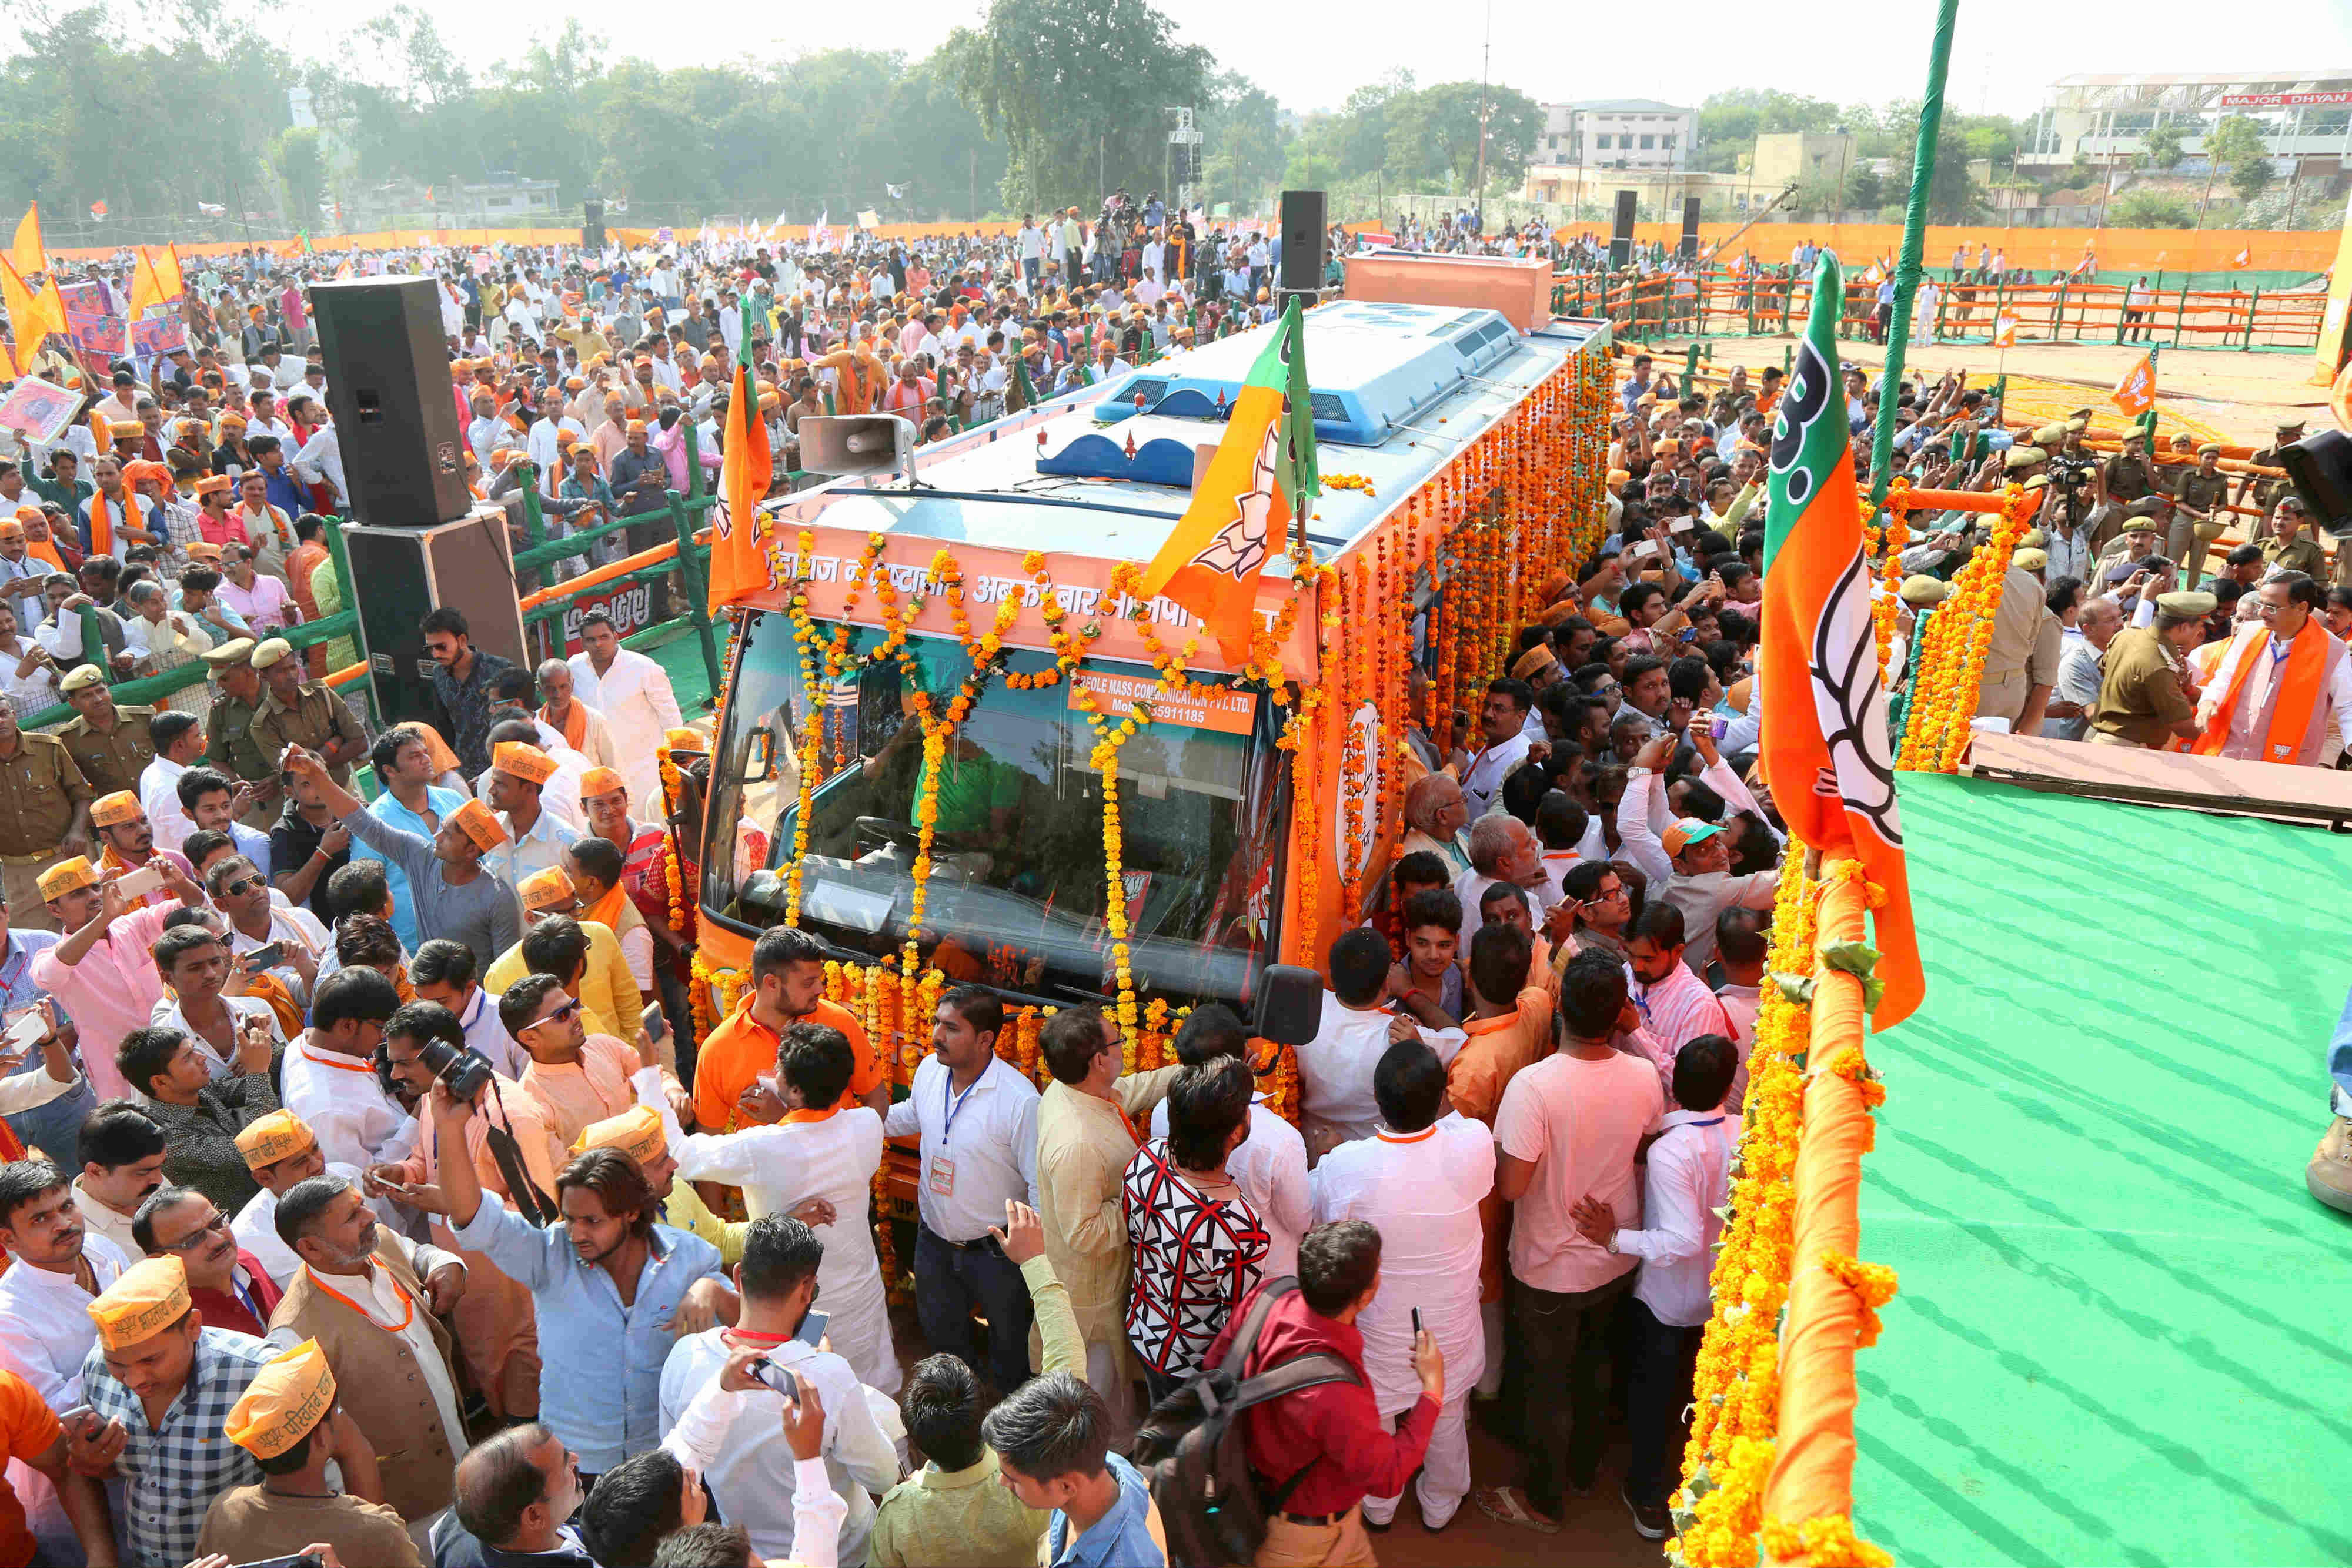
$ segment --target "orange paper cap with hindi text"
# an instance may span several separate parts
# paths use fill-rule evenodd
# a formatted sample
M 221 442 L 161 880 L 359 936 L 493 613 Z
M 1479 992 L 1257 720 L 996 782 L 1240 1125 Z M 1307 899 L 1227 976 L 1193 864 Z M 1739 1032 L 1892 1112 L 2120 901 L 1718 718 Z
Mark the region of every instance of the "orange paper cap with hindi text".
M 314 1146 L 317 1139 L 308 1125 L 299 1116 L 283 1109 L 268 1113 L 249 1124 L 236 1135 L 235 1144 L 250 1171 L 256 1172 Z
M 90 807 L 90 820 L 93 827 L 105 828 L 138 820 L 142 815 L 138 799 L 131 791 L 122 790 L 101 797 Z
M 465 802 L 446 819 L 486 853 L 509 841 L 508 835 L 493 811 L 478 798 Z
M 327 1419 L 334 1408 L 337 1385 L 327 1356 L 315 1338 L 304 1340 L 261 1367 L 228 1415 L 222 1431 L 231 1441 L 259 1458 L 271 1458 L 288 1450 Z
M 666 1138 L 660 1115 L 651 1108 L 640 1104 L 620 1114 L 589 1124 L 572 1146 L 571 1152 L 577 1155 L 597 1147 L 611 1147 L 626 1154 L 642 1166 L 666 1153 Z
M 579 793 L 583 800 L 625 791 L 626 783 L 614 768 L 599 766 L 588 769 L 581 776 Z
M 497 744 L 492 750 L 492 765 L 494 769 L 531 784 L 543 785 L 553 777 L 557 769 L 556 763 L 536 746 L 525 742 L 509 741 Z
M 177 1322 L 191 1311 L 192 1301 L 184 1262 L 179 1256 L 168 1253 L 134 1263 L 84 1309 L 97 1325 L 99 1341 L 108 1349 L 120 1350 L 145 1343 Z

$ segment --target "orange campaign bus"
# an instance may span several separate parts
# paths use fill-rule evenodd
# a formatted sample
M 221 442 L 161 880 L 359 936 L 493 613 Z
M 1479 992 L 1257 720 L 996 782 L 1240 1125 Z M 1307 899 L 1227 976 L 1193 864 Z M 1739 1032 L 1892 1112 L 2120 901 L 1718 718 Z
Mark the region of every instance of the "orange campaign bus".
M 1320 967 L 1330 940 L 1375 909 L 1417 761 L 1401 734 L 1416 716 L 1445 743 L 1447 709 L 1475 715 L 1485 682 L 1507 671 L 1518 629 L 1601 535 L 1611 389 L 1606 323 L 1525 319 L 1527 279 L 1496 277 L 1498 309 L 1466 304 L 1461 272 L 1383 262 L 1303 319 L 1321 487 L 1259 579 L 1251 654 L 1231 660 L 1182 604 L 1130 592 L 1183 512 L 1251 367 L 1278 326 L 1259 327 L 1106 379 L 908 456 L 766 504 L 757 528 L 767 575 L 733 601 L 738 630 L 714 747 L 699 896 L 698 1011 L 733 1004 L 760 930 L 792 921 L 821 936 L 841 961 L 830 989 L 862 1014 L 903 1082 L 928 1040 L 929 1001 L 942 986 L 976 980 L 1000 990 L 1014 1020 L 1000 1048 L 1023 1061 L 1037 1017 L 1093 1002 L 1120 1017 L 1139 1066 L 1155 1061 L 1181 1008 L 1221 999 L 1248 1016 L 1268 963 Z

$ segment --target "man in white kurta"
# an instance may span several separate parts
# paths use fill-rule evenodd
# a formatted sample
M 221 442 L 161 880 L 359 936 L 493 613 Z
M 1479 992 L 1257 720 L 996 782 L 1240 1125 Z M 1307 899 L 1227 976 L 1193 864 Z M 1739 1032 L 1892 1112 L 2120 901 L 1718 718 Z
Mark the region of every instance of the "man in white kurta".
M 1415 1491 L 1425 1527 L 1438 1530 L 1453 1518 L 1471 1485 L 1465 1405 L 1485 1369 L 1486 1347 L 1480 1315 L 1480 1268 L 1485 1238 L 1478 1206 L 1495 1184 L 1496 1158 L 1493 1134 L 1484 1124 L 1452 1113 L 1432 1124 L 1425 1117 L 1444 1104 L 1444 1076 L 1433 1053 L 1419 1086 L 1431 1091 L 1412 1113 L 1393 1105 L 1398 1122 L 1422 1121 L 1413 1131 L 1381 1127 L 1372 1138 L 1345 1143 L 1324 1156 L 1313 1174 L 1316 1223 L 1363 1218 L 1381 1231 L 1381 1289 L 1355 1320 L 1379 1412 L 1391 1427 L 1422 1396 L 1412 1361 L 1414 1308 L 1445 1356 L 1447 1396 L 1436 1420 Z M 1365 1521 L 1384 1526 L 1394 1519 L 1402 1494 L 1363 1501 Z
M 568 661 L 573 674 L 575 700 L 584 702 L 603 716 L 618 756 L 618 766 L 634 801 L 662 800 L 657 751 L 667 731 L 681 725 L 681 713 L 667 674 L 654 659 L 621 646 L 610 622 L 593 619 L 583 622 L 581 636 L 586 650 Z
M 821 1307 L 831 1315 L 824 1334 L 833 1351 L 847 1361 L 862 1383 L 894 1396 L 902 1383 L 869 1215 L 872 1178 L 882 1159 L 882 1118 L 869 1108 L 788 1111 L 783 1122 L 721 1134 L 685 1134 L 676 1121 L 659 1069 L 641 1069 L 632 1079 L 639 1103 L 663 1116 L 666 1145 L 677 1161 L 677 1178 L 740 1186 L 750 1218 L 788 1213 L 809 1197 L 821 1197 L 834 1207 L 834 1223 L 813 1228 L 825 1249 L 817 1273 Z
M 365 1169 L 372 1165 L 405 1158 L 417 1137 L 417 1124 L 384 1092 L 369 1060 L 342 1053 L 314 1043 L 308 1031 L 285 1051 L 281 1070 L 280 1105 L 309 1126 L 329 1162 Z
M 2211 727 L 2218 716 L 2227 716 L 2228 726 L 2218 749 L 2223 758 L 2326 768 L 2336 759 L 2325 745 L 2327 735 L 2352 736 L 2352 657 L 2315 618 L 2311 601 L 2319 596 L 2319 586 L 2308 580 L 2273 578 L 2260 585 L 2261 618 L 2240 626 L 2200 695 L 2197 716 L 2200 727 Z M 2279 705 L 2292 685 L 2298 656 L 2311 661 L 2312 683 L 2294 698 L 2303 709 L 2280 722 Z M 2200 737 L 2190 749 L 2211 755 L 2206 739 Z

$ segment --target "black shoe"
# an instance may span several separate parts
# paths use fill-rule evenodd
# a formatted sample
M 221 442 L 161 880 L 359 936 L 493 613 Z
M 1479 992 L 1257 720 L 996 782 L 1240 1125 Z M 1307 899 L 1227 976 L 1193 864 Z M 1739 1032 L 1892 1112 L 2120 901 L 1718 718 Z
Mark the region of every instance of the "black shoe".
M 1658 1541 L 1666 1539 L 1672 1532 L 1672 1521 L 1667 1509 L 1663 1504 L 1638 1501 L 1628 1490 L 1621 1488 L 1621 1494 L 1633 1516 L 1636 1531 L 1646 1540 Z

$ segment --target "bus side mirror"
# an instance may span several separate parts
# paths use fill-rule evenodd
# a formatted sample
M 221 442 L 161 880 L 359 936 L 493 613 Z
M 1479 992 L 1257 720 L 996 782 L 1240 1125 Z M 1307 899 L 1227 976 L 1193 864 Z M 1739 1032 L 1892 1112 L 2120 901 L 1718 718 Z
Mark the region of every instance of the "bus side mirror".
M 773 777 L 775 766 L 775 737 L 772 729 L 765 726 L 752 729 L 748 737 L 748 750 L 743 768 L 742 781 L 747 784 L 761 782 Z
M 1320 1027 L 1322 986 L 1318 972 L 1302 966 L 1270 965 L 1261 976 L 1258 985 L 1258 1011 L 1254 1034 L 1273 1043 L 1296 1047 L 1312 1041 Z

